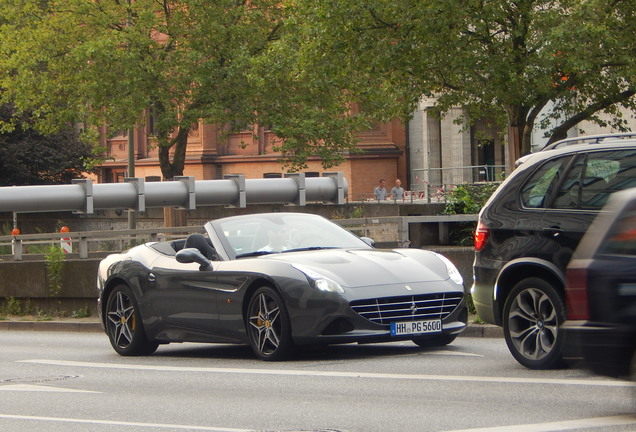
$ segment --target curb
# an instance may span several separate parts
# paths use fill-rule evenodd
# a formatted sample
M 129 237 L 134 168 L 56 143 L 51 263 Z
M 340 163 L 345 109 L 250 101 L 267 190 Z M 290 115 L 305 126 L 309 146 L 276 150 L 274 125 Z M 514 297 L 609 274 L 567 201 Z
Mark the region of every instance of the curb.
M 104 330 L 99 322 L 84 322 L 62 321 L 0 321 L 0 330 L 13 331 L 48 331 L 94 333 L 95 332 L 103 333 Z M 458 336 L 465 337 L 498 338 L 503 336 L 503 328 L 492 325 L 471 325 L 469 324 L 463 332 Z
M 495 338 L 503 338 L 503 328 L 498 326 L 492 325 L 471 325 L 469 324 L 463 332 L 458 336 L 463 337 L 472 337 Z
M 84 333 L 93 332 L 103 332 L 100 322 L 83 322 L 61 321 L 0 321 L 0 330 L 27 331 L 49 331 L 72 332 L 80 332 Z

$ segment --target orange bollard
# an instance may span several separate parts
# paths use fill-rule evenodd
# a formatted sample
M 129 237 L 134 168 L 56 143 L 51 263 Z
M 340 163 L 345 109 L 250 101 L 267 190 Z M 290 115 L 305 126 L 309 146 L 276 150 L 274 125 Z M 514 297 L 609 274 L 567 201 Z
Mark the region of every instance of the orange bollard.
M 64 253 L 72 253 L 72 241 L 70 237 L 62 237 L 61 240 L 61 247 Z M 62 226 L 60 230 L 60 233 L 67 233 L 71 230 L 66 226 Z

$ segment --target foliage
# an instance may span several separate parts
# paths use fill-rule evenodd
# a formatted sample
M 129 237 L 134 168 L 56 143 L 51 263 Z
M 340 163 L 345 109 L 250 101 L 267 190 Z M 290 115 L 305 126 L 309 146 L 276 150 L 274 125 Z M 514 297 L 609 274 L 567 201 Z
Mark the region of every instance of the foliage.
M 59 246 L 54 245 L 49 247 L 48 253 L 45 255 L 48 280 L 48 285 L 49 295 L 52 297 L 59 297 L 61 293 L 62 287 L 61 283 L 62 281 L 62 276 L 65 260 L 65 254 Z
M 465 295 L 468 312 L 471 315 L 475 315 L 476 313 L 476 309 L 474 305 L 473 299 L 471 294 L 467 294 Z
M 93 160 L 93 153 L 91 145 L 81 140 L 77 131 L 73 127 L 68 127 L 50 135 L 41 134 L 31 128 L 32 120 L 29 116 L 25 115 L 19 120 L 13 115 L 13 111 L 8 105 L 0 107 L 0 121 L 13 122 L 13 127 L 11 131 L 0 133 L 0 186 L 44 184 L 69 184 L 71 180 L 83 177 L 83 172 L 90 171 L 86 163 Z
M 487 183 L 467 184 L 462 184 L 451 190 L 446 193 L 446 204 L 442 214 L 477 214 L 481 209 L 500 183 L 492 182 Z
M 0 235 L 8 235 L 10 234 L 12 230 L 12 225 L 8 222 L 1 225 L 0 226 Z M 12 250 L 11 246 L 0 246 L 0 255 L 5 254 L 11 254 Z
M 360 218 L 364 217 L 364 207 L 362 206 L 355 206 L 351 213 L 351 218 Z
M 90 309 L 88 305 L 86 305 L 72 312 L 71 317 L 72 318 L 86 318 L 91 316 Z
M 621 129 L 626 127 L 617 107 L 634 108 L 635 39 L 634 1 L 574 0 L 464 0 L 358 0 L 292 0 L 212 1 L 190 0 L 138 0 L 125 2 L 4 0 L 0 4 L 0 103 L 12 103 L 18 116 L 32 112 L 35 128 L 48 133 L 68 124 L 82 123 L 86 132 L 107 124 L 111 131 L 123 130 L 152 120 L 163 175 L 166 180 L 183 173 L 187 135 L 198 120 L 228 125 L 221 133 L 252 129 L 253 123 L 268 127 L 282 139 L 276 146 L 292 170 L 304 167 L 307 158 L 318 155 L 326 168 L 340 163 L 345 152 L 355 151 L 355 133 L 380 121 L 409 118 L 423 96 L 436 96 L 435 110 L 441 114 L 456 106 L 466 107 L 468 122 L 486 118 L 510 133 L 514 154 L 528 153 L 532 128 L 539 124 L 554 140 L 584 119 Z M 0 131 L 16 127 L 14 119 L 0 122 Z
M 340 219 L 352 219 L 360 218 L 364 217 L 364 206 L 357 205 L 353 206 L 345 206 L 335 209 L 333 215 L 332 213 L 331 219 L 337 220 Z
M 297 56 L 292 73 L 328 90 L 336 88 L 343 92 L 343 103 L 359 102 L 366 116 L 377 119 L 407 118 L 424 96 L 436 96 L 435 110 L 441 114 L 456 106 L 466 107 L 468 122 L 483 118 L 497 122 L 503 130 L 512 133 L 509 141 L 520 154 L 529 153 L 532 127 L 539 124 L 552 139 L 561 138 L 566 131 L 583 120 L 604 122 L 620 129 L 626 127 L 616 108 L 621 105 L 634 110 L 634 51 L 635 7 L 634 1 L 572 0 L 496 0 L 485 2 L 481 0 L 430 0 L 423 2 L 412 0 L 362 0 L 353 2 L 345 0 L 300 0 L 290 3 L 290 16 L 285 23 L 284 39 L 272 47 L 284 57 L 293 52 Z
M 4 305 L 0 308 L 0 312 L 4 315 L 8 315 L 23 316 L 32 314 L 34 310 L 33 304 L 32 304 L 30 299 L 23 301 L 14 297 L 10 296 L 5 299 Z
M 499 185 L 499 183 L 491 182 L 490 183 L 468 184 L 459 185 L 455 188 L 446 193 L 446 204 L 442 214 L 478 214 L 481 209 L 489 198 Z M 464 246 L 472 245 L 473 239 L 473 234 L 475 227 L 475 223 L 455 223 L 449 231 L 449 239 L 452 244 Z
M 349 116 L 337 93 L 325 91 L 323 86 L 305 86 L 304 77 L 295 75 L 289 65 L 296 59 L 285 52 L 265 63 L 262 56 L 269 56 L 268 47 L 279 38 L 287 3 L 276 0 L 253 0 L 245 3 L 232 0 L 141 0 L 121 2 L 97 2 L 93 0 L 69 0 L 62 2 L 45 2 L 38 0 L 4 0 L 0 5 L 0 102 L 11 102 L 18 113 L 33 112 L 38 130 L 51 132 L 66 124 L 81 122 L 90 130 L 107 125 L 111 131 L 125 130 L 152 120 L 163 177 L 167 179 L 183 174 L 187 135 L 200 118 L 209 123 L 228 125 L 220 134 L 252 129 L 251 124 L 267 125 L 283 139 L 277 146 L 292 167 L 302 167 L 309 155 L 318 154 L 327 168 L 341 160 L 341 150 L 353 150 L 351 127 L 360 124 Z M 16 126 L 10 121 L 3 121 L 0 127 L 9 130 Z

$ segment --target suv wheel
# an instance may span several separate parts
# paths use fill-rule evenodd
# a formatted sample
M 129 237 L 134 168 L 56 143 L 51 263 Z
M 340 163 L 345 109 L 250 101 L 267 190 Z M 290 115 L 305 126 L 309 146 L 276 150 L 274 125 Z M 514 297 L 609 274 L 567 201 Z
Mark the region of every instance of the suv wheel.
M 503 326 L 505 339 L 510 351 L 517 361 L 526 367 L 532 369 L 548 369 L 558 367 L 562 365 L 561 347 L 562 339 L 561 325 L 565 318 L 565 314 L 563 300 L 552 285 L 543 279 L 534 277 L 521 280 L 516 284 L 505 302 L 503 314 Z

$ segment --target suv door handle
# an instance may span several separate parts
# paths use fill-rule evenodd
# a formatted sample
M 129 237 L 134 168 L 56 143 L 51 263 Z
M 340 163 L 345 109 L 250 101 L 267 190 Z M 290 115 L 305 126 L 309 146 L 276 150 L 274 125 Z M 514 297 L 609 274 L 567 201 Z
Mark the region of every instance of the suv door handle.
M 559 227 L 546 227 L 542 229 L 542 232 L 547 236 L 555 238 L 559 237 L 562 234 L 563 230 Z

